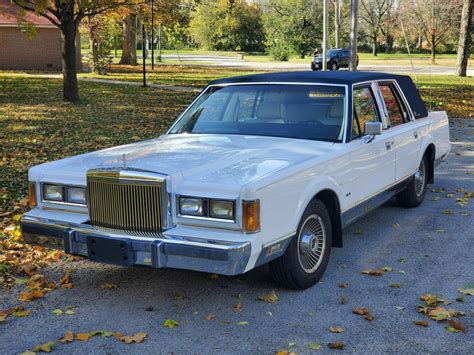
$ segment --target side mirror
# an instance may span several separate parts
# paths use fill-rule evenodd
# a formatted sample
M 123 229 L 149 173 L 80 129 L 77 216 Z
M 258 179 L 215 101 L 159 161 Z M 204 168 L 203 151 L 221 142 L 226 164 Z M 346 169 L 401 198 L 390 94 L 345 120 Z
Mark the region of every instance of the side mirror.
M 365 122 L 364 129 L 364 135 L 369 135 L 373 136 L 382 134 L 383 128 L 382 123 L 380 122 Z

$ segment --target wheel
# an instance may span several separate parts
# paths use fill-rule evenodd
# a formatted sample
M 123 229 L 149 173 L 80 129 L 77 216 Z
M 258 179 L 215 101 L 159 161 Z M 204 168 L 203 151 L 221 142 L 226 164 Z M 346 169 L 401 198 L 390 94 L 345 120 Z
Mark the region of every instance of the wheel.
M 329 64 L 329 69 L 332 71 L 337 71 L 339 68 L 338 64 L 336 63 L 338 62 L 332 62 L 330 63 Z
M 423 202 L 426 191 L 427 186 L 428 170 L 427 172 L 428 164 L 428 160 L 425 154 L 418 168 L 418 169 L 413 176 L 407 187 L 404 190 L 397 194 L 397 200 L 402 206 L 407 207 L 417 207 Z
M 332 230 L 328 211 L 324 204 L 319 200 L 313 200 L 306 209 L 300 221 L 296 234 L 293 238 L 284 254 L 279 258 L 270 263 L 270 267 L 271 273 L 275 281 L 282 286 L 295 289 L 305 289 L 317 283 L 323 275 L 328 263 L 331 249 L 332 237 Z

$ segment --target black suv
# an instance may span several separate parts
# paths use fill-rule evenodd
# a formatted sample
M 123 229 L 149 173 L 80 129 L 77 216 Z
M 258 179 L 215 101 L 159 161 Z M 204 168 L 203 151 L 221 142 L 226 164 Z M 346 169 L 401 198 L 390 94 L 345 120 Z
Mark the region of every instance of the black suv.
M 350 53 L 349 49 L 329 49 L 327 52 L 327 68 L 330 70 L 337 70 L 343 67 L 349 67 Z M 313 71 L 322 69 L 322 54 L 316 54 L 316 52 L 311 63 L 311 68 Z M 360 59 L 357 56 L 357 66 Z

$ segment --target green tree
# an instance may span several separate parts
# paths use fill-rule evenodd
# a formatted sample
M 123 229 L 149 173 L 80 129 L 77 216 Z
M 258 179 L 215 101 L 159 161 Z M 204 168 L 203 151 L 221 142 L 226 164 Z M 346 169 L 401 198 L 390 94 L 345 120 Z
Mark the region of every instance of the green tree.
M 322 2 L 310 0 L 269 0 L 265 5 L 263 18 L 265 31 L 266 31 L 267 43 L 271 52 L 273 47 L 282 47 L 284 42 L 291 50 L 302 58 L 309 53 L 313 52 L 315 48 L 321 46 L 322 40 Z
M 63 99 L 73 102 L 79 100 L 79 93 L 77 79 L 76 54 L 76 39 L 80 23 L 86 17 L 92 17 L 118 7 L 129 5 L 134 2 L 124 0 L 22 0 L 10 0 L 11 3 L 20 7 L 25 11 L 29 11 L 46 18 L 52 23 L 60 29 L 62 41 L 62 62 L 63 84 Z
M 261 17 L 262 13 L 259 5 L 255 3 L 249 3 L 241 1 L 231 0 L 219 0 L 216 2 L 208 2 L 199 4 L 196 10 L 192 15 L 189 29 L 189 33 L 194 42 L 202 48 L 216 50 L 229 50 L 258 51 L 263 49 L 264 35 Z

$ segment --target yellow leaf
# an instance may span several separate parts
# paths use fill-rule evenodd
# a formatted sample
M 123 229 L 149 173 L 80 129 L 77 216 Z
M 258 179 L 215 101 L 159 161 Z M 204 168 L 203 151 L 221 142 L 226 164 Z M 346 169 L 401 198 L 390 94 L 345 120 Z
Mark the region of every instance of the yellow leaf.
M 215 317 L 215 315 L 211 314 L 210 314 L 204 318 L 209 321 L 214 319 Z
M 18 317 L 26 317 L 30 315 L 31 311 L 30 310 L 26 310 L 24 311 L 17 311 L 12 313 L 13 316 Z
M 127 336 L 123 336 L 119 339 L 127 344 L 135 343 L 139 343 L 143 342 L 143 341 L 147 335 L 147 333 L 141 332 L 143 333 L 138 333 L 134 335 Z
M 337 326 L 333 326 L 329 328 L 330 332 L 335 333 L 341 333 L 345 331 L 345 329 L 341 327 Z
M 76 340 L 82 341 L 86 341 L 90 338 L 90 334 L 86 333 L 77 333 L 76 336 Z
M 118 288 L 118 285 L 113 283 L 105 283 L 100 286 L 100 287 L 104 289 L 114 289 Z
M 52 351 L 52 348 L 55 343 L 52 341 L 49 342 L 38 346 L 33 349 L 33 352 L 46 352 L 48 353 Z
M 450 312 L 448 311 L 444 308 L 440 307 L 436 307 L 428 312 L 428 316 L 432 319 L 436 321 L 442 321 L 447 319 L 450 318 Z
M 166 327 L 170 328 L 174 328 L 175 326 L 179 326 L 179 322 L 175 320 L 169 319 L 168 320 L 164 320 L 166 321 L 162 324 Z
M 271 292 L 265 295 L 258 296 L 258 300 L 273 304 L 277 303 L 278 299 L 278 297 L 275 292 L 275 291 L 272 290 Z
M 72 342 L 74 339 L 74 335 L 72 331 L 68 330 L 69 331 L 66 331 L 64 335 L 59 341 L 63 343 L 65 343 Z
M 474 296 L 474 288 L 459 288 L 458 291 L 464 294 Z
M 60 309 L 56 309 L 52 311 L 52 313 L 58 316 L 63 314 L 64 312 Z

